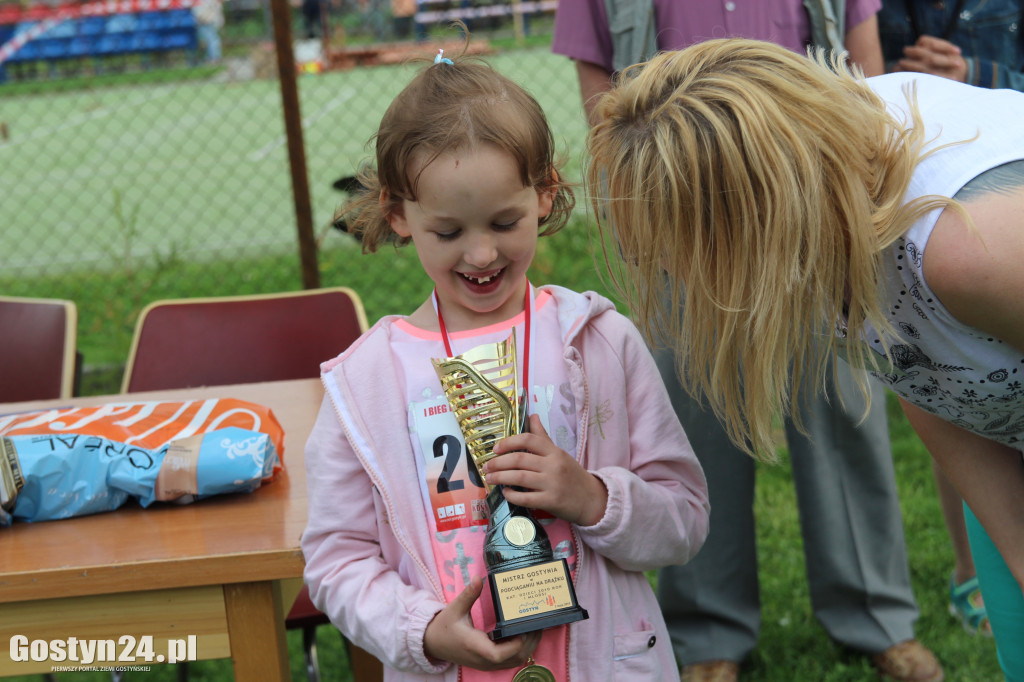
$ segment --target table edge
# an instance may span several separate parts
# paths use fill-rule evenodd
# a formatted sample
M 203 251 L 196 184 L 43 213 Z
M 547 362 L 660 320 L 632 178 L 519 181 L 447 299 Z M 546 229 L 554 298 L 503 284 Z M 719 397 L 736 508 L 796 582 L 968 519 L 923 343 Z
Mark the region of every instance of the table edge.
M 172 560 L 141 561 L 83 567 L 51 569 L 33 574 L 0 574 L 0 604 L 43 599 L 145 591 L 163 589 L 277 580 L 302 577 L 304 560 L 300 547 L 286 549 L 228 554 L 211 557 L 188 557 Z M 40 580 L 41 574 L 45 574 L 45 580 Z

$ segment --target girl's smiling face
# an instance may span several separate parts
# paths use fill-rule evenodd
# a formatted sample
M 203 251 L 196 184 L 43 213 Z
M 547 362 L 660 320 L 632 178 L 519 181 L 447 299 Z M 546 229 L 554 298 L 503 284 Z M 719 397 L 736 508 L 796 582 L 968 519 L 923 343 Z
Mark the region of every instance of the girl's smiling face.
M 477 144 L 470 148 L 442 154 L 423 165 L 429 158 L 425 153 L 414 155 L 409 177 L 416 178 L 416 202 L 406 199 L 388 217 L 392 228 L 399 236 L 411 238 L 423 267 L 435 284 L 446 326 L 452 331 L 477 328 L 509 319 L 523 310 L 527 270 L 535 254 L 540 220 L 552 210 L 553 194 L 523 186 L 515 159 L 501 149 L 487 144 Z

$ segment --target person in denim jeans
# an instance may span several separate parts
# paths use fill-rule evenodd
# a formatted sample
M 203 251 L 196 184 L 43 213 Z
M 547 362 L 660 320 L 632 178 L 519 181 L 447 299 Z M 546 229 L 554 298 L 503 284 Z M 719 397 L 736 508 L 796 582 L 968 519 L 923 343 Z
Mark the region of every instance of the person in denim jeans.
M 1020 0 L 947 0 L 940 2 L 929 0 L 884 0 L 878 17 L 881 42 L 888 71 L 912 71 L 928 73 L 986 88 L 1008 88 L 1024 92 L 1024 3 Z
M 205 61 L 209 63 L 218 63 L 222 57 L 221 37 L 219 33 L 224 24 L 224 14 L 221 0 L 200 0 L 192 6 L 192 11 L 196 21 L 197 36 L 198 40 L 205 48 Z

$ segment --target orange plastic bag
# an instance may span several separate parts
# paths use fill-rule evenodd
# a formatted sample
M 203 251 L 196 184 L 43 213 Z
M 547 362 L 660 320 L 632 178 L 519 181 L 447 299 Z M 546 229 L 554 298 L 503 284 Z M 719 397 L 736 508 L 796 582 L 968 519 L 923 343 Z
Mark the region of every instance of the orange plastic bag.
M 231 426 L 265 433 L 271 438 L 279 458 L 273 469 L 273 475 L 280 471 L 284 455 L 283 440 L 284 432 L 270 409 L 250 402 L 228 398 L 211 399 L 180 402 L 151 401 L 145 402 L 118 402 L 90 407 L 57 408 L 40 412 L 0 416 L 0 436 L 27 435 L 53 435 L 70 434 L 98 436 L 128 445 L 149 449 L 156 449 L 172 441 Z
M 213 399 L 182 402 L 120 402 L 91 407 L 65 408 L 0 416 L 0 526 L 7 526 L 14 520 L 43 521 L 113 510 L 134 497 L 144 508 L 156 501 L 188 502 L 213 495 L 235 492 L 251 492 L 270 479 L 282 468 L 283 430 L 269 408 L 235 399 Z

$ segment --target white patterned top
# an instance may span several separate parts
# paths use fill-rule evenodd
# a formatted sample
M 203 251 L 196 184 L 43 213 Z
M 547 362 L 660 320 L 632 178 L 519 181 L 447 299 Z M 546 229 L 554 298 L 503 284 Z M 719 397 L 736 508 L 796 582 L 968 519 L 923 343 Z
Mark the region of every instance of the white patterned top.
M 891 320 L 901 338 L 889 340 L 894 364 L 875 376 L 908 401 L 967 430 L 1019 449 L 1024 449 L 1024 355 L 1001 340 L 958 321 L 945 308 L 925 281 L 922 264 L 928 240 L 941 211 L 933 211 L 922 218 L 883 254 L 882 271 Z M 952 142 L 970 140 L 941 150 L 924 160 L 916 170 L 905 201 L 930 194 L 951 197 L 968 182 L 986 170 L 1024 157 L 1024 93 L 1008 90 L 986 90 L 923 74 L 893 74 L 868 80 L 874 90 L 887 101 L 895 116 L 908 119 L 903 85 L 916 81 L 918 105 L 927 126 L 928 150 Z M 869 326 L 863 330 L 863 337 L 878 354 L 885 350 L 877 331 Z

